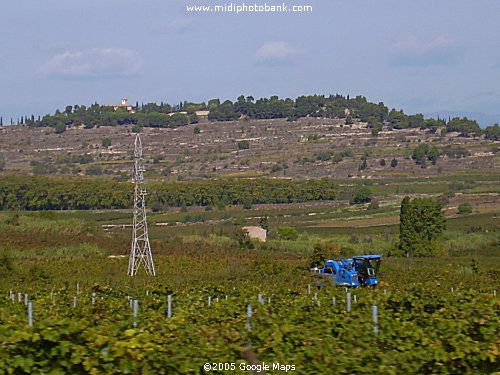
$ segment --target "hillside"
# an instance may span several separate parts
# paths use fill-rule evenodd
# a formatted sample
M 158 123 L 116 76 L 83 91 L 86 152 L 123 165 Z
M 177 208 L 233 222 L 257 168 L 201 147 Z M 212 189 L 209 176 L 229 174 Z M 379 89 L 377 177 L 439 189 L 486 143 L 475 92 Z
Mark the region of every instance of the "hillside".
M 412 128 L 389 130 L 385 125 L 375 137 L 365 123 L 357 122 L 347 127 L 344 120 L 313 118 L 303 118 L 295 121 L 280 119 L 267 120 L 205 121 L 175 128 L 142 128 L 141 133 L 149 178 L 172 180 L 209 178 L 225 176 L 289 178 L 299 179 L 328 177 L 333 179 L 412 177 L 436 176 L 471 170 L 498 170 L 498 142 L 478 137 L 462 137 L 452 132 L 442 136 L 437 132 Z M 109 175 L 124 180 L 130 179 L 132 166 L 131 159 L 134 133 L 131 125 L 88 129 L 71 125 L 64 133 L 56 134 L 52 128 L 36 128 L 18 125 L 0 127 L 1 156 L 4 160 L 3 174 Z M 414 152 L 418 145 L 425 144 L 436 147 L 438 153 L 434 165 L 429 155 L 425 155 L 423 160 L 416 160 Z M 397 166 L 391 166 L 392 159 L 397 159 Z

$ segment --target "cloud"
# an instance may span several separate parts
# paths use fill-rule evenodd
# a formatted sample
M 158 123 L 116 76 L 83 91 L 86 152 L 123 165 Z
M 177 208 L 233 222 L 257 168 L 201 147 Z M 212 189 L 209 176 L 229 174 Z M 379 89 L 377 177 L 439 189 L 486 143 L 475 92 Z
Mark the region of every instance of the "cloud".
M 452 40 L 444 36 L 438 36 L 427 42 L 423 42 L 414 37 L 398 40 L 393 46 L 393 51 L 391 59 L 391 64 L 397 66 L 420 66 L 451 65 L 456 64 L 461 60 L 464 51 Z
M 194 19 L 190 18 L 176 18 L 167 21 L 163 23 L 159 23 L 151 27 L 150 31 L 157 34 L 183 32 L 191 30 L 195 24 Z
M 139 72 L 144 62 L 138 52 L 129 49 L 113 48 L 95 48 L 79 51 L 68 51 L 55 55 L 36 71 L 41 77 L 48 78 L 64 79 L 87 78 L 109 78 L 126 77 L 131 76 Z
M 276 41 L 274 42 L 268 42 L 263 45 L 257 50 L 256 55 L 257 61 L 261 63 L 280 64 L 285 64 L 290 63 L 293 58 L 299 51 L 293 47 L 289 44 L 285 42 L 281 41 Z

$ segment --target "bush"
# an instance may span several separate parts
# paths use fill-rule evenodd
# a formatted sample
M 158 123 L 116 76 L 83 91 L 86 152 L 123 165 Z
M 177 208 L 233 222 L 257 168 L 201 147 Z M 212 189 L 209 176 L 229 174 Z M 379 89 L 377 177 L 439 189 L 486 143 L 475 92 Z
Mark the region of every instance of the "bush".
M 289 240 L 294 241 L 298 239 L 299 234 L 295 228 L 289 227 L 281 227 L 277 229 L 278 233 L 280 239 L 285 240 Z
M 472 207 L 469 202 L 468 204 L 467 202 L 465 203 L 463 203 L 458 206 L 458 213 L 461 214 L 468 214 L 472 213 Z
M 250 250 L 254 248 L 254 245 L 247 231 L 241 230 L 240 230 L 236 232 L 236 239 L 240 248 L 244 248 Z
M 322 267 L 327 259 L 337 259 L 341 258 L 342 254 L 341 248 L 338 244 L 332 243 L 327 243 L 319 242 L 313 245 L 313 252 L 310 258 L 310 267 L 317 267 L 321 266 Z
M 66 129 L 66 124 L 62 123 L 57 123 L 55 127 L 55 132 L 56 134 L 60 134 L 64 132 Z
M 240 150 L 249 149 L 249 141 L 247 140 L 243 140 L 238 142 L 238 149 Z
M 85 174 L 89 176 L 102 175 L 102 168 L 98 166 L 91 166 L 86 172 Z
M 350 204 L 358 204 L 367 203 L 371 201 L 372 199 L 372 193 L 371 191 L 368 187 L 364 186 L 360 186 L 362 187 L 357 187 L 355 191 L 354 192 L 353 196 L 350 201 Z
M 102 147 L 110 147 L 112 143 L 111 140 L 111 139 L 106 137 L 102 139 Z

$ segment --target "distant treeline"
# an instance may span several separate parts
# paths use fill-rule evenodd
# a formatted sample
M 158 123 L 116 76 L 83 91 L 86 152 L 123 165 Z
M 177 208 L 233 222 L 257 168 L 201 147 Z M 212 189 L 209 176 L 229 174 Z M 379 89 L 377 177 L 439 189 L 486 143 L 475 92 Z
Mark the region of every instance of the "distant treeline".
M 205 181 L 153 182 L 148 183 L 148 203 L 150 207 L 215 206 L 235 205 L 240 204 L 249 207 L 253 204 L 289 203 L 319 200 L 332 200 L 336 198 L 337 189 L 333 181 L 328 179 L 304 180 L 300 181 L 265 179 L 221 179 Z M 0 210 L 74 210 L 101 209 L 120 209 L 132 207 L 133 184 L 129 182 L 120 182 L 101 179 L 84 178 L 64 179 L 40 176 L 5 176 L 0 179 Z
M 218 98 L 201 103 L 184 102 L 174 106 L 164 103 L 137 103 L 131 107 L 134 114 L 121 107 L 115 110 L 113 106 L 103 106 L 95 103 L 88 107 L 81 105 L 69 105 L 62 111 L 36 119 L 33 115 L 20 118 L 20 123 L 31 126 L 54 127 L 57 132 L 63 132 L 68 125 L 83 125 L 88 128 L 99 126 L 113 126 L 131 124 L 135 126 L 134 131 L 139 131 L 141 127 L 176 127 L 198 122 L 197 111 L 209 110 L 208 119 L 214 121 L 233 121 L 241 118 L 258 119 L 273 119 L 282 118 L 292 121 L 299 118 L 309 117 L 343 119 L 348 126 L 355 121 L 366 122 L 371 129 L 379 130 L 385 125 L 394 129 L 417 128 L 435 130 L 442 126 L 448 131 L 459 131 L 463 136 L 480 135 L 484 134 L 487 138 L 496 140 L 500 139 L 500 131 L 498 125 L 488 127 L 484 130 L 480 128 L 477 122 L 466 118 L 440 119 L 425 119 L 422 114 L 407 115 L 402 110 L 390 109 L 382 102 L 377 104 L 369 102 L 364 96 L 351 97 L 339 95 L 326 96 L 322 95 L 300 96 L 294 100 L 289 98 L 284 99 L 277 96 L 255 100 L 251 95 L 246 97 L 242 95 L 234 102 L 228 100 L 221 102 Z

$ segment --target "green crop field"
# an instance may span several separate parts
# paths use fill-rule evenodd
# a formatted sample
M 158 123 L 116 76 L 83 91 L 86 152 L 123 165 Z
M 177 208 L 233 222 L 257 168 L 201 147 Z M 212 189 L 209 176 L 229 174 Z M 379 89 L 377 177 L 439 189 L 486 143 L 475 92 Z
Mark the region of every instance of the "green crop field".
M 204 364 L 235 366 L 233 373 L 248 373 L 267 365 L 266 373 L 284 373 L 389 374 L 412 373 L 487 374 L 499 370 L 499 301 L 496 295 L 500 283 L 497 220 L 495 214 L 475 214 L 449 220 L 443 241 L 442 254 L 434 258 L 387 258 L 397 237 L 397 226 L 327 228 L 304 226 L 292 219 L 308 212 L 296 209 L 284 216 L 278 209 L 270 219 L 270 226 L 296 225 L 300 236 L 294 240 L 282 240 L 273 235 L 265 244 L 256 243 L 254 249 L 241 248 L 233 236 L 238 225 L 230 221 L 214 224 L 205 222 L 176 226 L 151 226 L 152 245 L 158 274 L 154 279 L 141 274 L 132 278 L 126 276 L 128 258 L 115 256 L 128 253 L 131 231 L 130 227 L 102 228 L 101 224 L 126 223 L 130 220 L 128 212 L 0 212 L 2 240 L 0 247 L 0 368 L 2 373 L 129 373 L 133 374 L 190 373 L 224 373 L 221 369 L 205 371 Z M 361 253 L 380 253 L 384 256 L 377 289 L 350 289 L 351 309 L 347 312 L 347 294 L 345 288 L 336 288 L 328 281 L 318 290 L 319 279 L 308 271 L 313 245 L 318 242 L 338 244 L 345 256 Z M 152 223 L 179 219 L 185 213 L 163 214 L 152 214 Z M 239 220 L 256 214 L 246 210 L 234 210 L 234 217 Z M 33 326 L 29 327 L 25 294 L 33 309 Z M 378 309 L 377 334 L 373 318 L 373 305 Z M 138 314 L 134 317 L 133 301 L 138 300 Z M 170 318 L 168 312 L 168 295 L 172 301 Z M 367 215 L 362 209 L 349 215 Z M 339 220 L 345 220 L 345 213 L 339 211 Z M 220 213 L 206 212 L 215 219 Z

